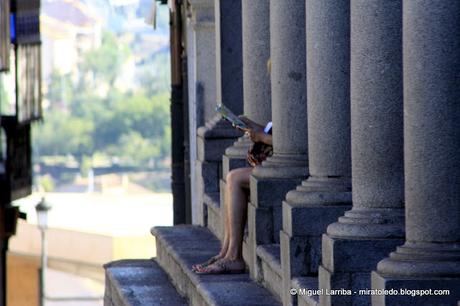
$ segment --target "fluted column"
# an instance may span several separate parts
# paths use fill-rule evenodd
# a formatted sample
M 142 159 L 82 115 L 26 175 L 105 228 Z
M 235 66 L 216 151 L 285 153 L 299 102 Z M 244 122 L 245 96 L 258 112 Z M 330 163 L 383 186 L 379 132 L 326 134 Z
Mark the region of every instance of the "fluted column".
M 432 293 L 424 296 L 397 295 L 377 296 L 372 297 L 373 305 L 454 305 L 460 298 L 460 113 L 460 89 L 459 82 L 460 60 L 460 2 L 454 1 L 405 0 L 403 9 L 404 31 L 404 123 L 405 155 L 406 243 L 377 265 L 377 272 L 373 274 L 372 284 L 374 289 L 388 289 L 430 290 L 446 289 L 451 291 L 449 295 L 437 296 Z
M 243 112 L 243 76 L 242 69 L 241 0 L 228 1 L 224 0 L 214 0 L 215 37 L 215 59 L 207 58 L 208 62 L 215 60 L 215 72 L 216 100 L 213 105 L 204 107 L 204 115 L 207 120 L 204 126 L 198 127 L 197 136 L 197 192 L 199 201 L 198 208 L 202 206 L 202 218 L 199 223 L 209 226 L 209 216 L 212 212 L 209 208 L 211 204 L 209 199 L 219 198 L 219 181 L 222 170 L 222 156 L 226 150 L 242 133 L 234 129 L 218 115 L 209 119 L 218 103 L 223 103 L 235 113 L 239 114 Z M 200 45 L 196 52 L 205 52 Z M 197 87 L 197 98 L 201 88 Z M 197 0 L 192 2 L 200 3 L 205 1 Z M 210 76 L 214 73 L 209 71 Z
M 294 190 L 289 192 L 283 204 L 283 229 L 280 236 L 281 244 L 281 258 L 284 292 L 283 301 L 286 306 L 292 304 L 290 292 L 292 277 L 303 275 L 313 275 L 317 273 L 321 255 L 321 235 L 325 232 L 327 225 L 337 220 L 351 204 L 350 110 L 350 88 L 349 84 L 350 56 L 350 16 L 349 1 L 323 0 L 306 0 L 307 67 L 308 151 L 310 177 Z
M 353 208 L 335 223 L 329 225 L 322 241 L 322 265 L 319 270 L 320 288 L 335 289 L 370 288 L 370 273 L 376 263 L 399 244 L 404 236 L 403 131 L 402 52 L 402 0 L 351 0 L 351 132 L 352 154 L 352 188 Z M 361 295 L 343 296 L 335 296 L 321 295 L 320 302 L 324 305 L 350 305 L 354 303 L 366 305 L 370 303 L 370 296 Z
M 279 1 L 274 0 L 270 2 L 270 38 L 273 139 L 274 155 L 265 161 L 262 165 L 255 168 L 250 180 L 251 196 L 248 214 L 248 243 L 251 277 L 258 278 L 263 276 L 258 274 L 257 246 L 261 244 L 279 244 L 279 231 L 281 227 L 281 203 L 287 191 L 296 186 L 308 173 L 307 146 L 308 148 L 307 133 L 306 83 L 305 79 L 306 69 L 305 60 L 305 2 L 292 0 Z

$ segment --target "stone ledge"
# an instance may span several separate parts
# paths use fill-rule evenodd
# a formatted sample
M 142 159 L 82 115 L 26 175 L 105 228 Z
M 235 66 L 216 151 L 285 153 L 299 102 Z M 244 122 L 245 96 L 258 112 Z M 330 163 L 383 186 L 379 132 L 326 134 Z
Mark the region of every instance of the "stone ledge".
M 220 213 L 220 193 L 218 192 L 212 192 L 208 193 L 204 193 L 203 198 L 204 204 L 205 204 L 215 212 L 218 213 Z
M 268 244 L 264 245 L 261 245 L 257 247 L 256 251 L 259 258 L 265 262 L 266 262 L 269 267 L 280 276 L 282 273 L 281 269 L 280 256 L 280 245 L 278 244 Z
M 281 305 L 281 303 L 277 300 L 264 288 L 250 279 L 248 274 L 228 275 L 198 275 L 191 271 L 191 266 L 196 263 L 204 261 L 219 252 L 220 244 L 217 238 L 205 228 L 197 226 L 183 225 L 185 226 L 165 227 L 156 227 L 152 229 L 152 234 L 156 237 L 158 258 L 157 259 L 160 264 L 171 277 L 173 283 L 180 293 L 188 297 L 190 305 L 222 305 L 235 306 L 239 305 L 258 306 Z
M 106 282 L 104 298 L 104 306 L 139 306 L 143 305 L 160 306 L 183 306 L 187 305 L 186 300 L 181 296 L 177 292 L 170 282 L 167 275 L 161 268 L 155 260 L 152 259 L 148 260 L 124 260 L 112 262 L 104 265 L 106 272 Z
M 203 199 L 207 214 L 206 221 L 206 225 L 211 231 L 215 235 L 221 240 L 223 240 L 224 236 L 222 216 L 220 206 L 220 195 L 219 191 L 214 193 L 205 193 Z
M 262 272 L 260 276 L 263 278 L 263 282 L 264 286 L 270 290 L 277 298 L 281 299 L 282 295 L 283 286 L 281 265 L 280 260 L 280 244 L 267 244 L 265 245 L 261 245 L 257 247 L 256 251 Z
M 309 290 L 318 290 L 318 277 L 297 277 L 292 279 L 292 288 L 296 289 L 297 291 L 302 290 L 308 291 Z M 316 295 L 297 294 L 298 306 L 319 306 L 319 295 L 315 294 Z

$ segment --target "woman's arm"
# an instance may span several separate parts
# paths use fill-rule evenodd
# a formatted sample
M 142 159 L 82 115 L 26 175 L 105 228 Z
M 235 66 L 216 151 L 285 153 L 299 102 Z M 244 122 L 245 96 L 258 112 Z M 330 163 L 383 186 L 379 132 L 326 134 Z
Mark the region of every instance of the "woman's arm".
M 239 116 L 239 117 L 243 122 L 247 124 L 248 128 L 245 132 L 250 138 L 253 142 L 262 142 L 268 145 L 272 145 L 272 135 L 270 134 L 265 133 L 264 130 L 265 126 L 259 124 L 255 122 L 244 116 Z
M 272 142 L 272 135 L 270 134 L 262 133 L 264 134 L 260 136 L 260 142 L 262 142 L 268 145 L 273 145 Z
M 247 133 L 252 141 L 255 142 L 262 142 L 268 145 L 272 145 L 272 135 L 270 134 L 266 134 L 263 130 L 263 128 L 259 129 L 255 128 L 253 129 L 249 129 L 247 132 Z

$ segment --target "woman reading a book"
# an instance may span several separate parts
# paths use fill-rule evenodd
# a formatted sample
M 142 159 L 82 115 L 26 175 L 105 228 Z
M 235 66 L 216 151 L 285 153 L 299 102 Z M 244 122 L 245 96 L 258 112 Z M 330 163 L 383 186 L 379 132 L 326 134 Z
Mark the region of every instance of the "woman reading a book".
M 235 126 L 244 132 L 254 143 L 248 153 L 247 159 L 250 167 L 240 168 L 234 169 L 229 172 L 226 178 L 225 202 L 224 205 L 225 212 L 224 229 L 224 240 L 220 252 L 209 260 L 201 264 L 194 265 L 192 268 L 197 274 L 214 274 L 237 273 L 244 273 L 245 269 L 245 265 L 242 255 L 242 244 L 247 215 L 247 211 L 249 187 L 249 179 L 254 166 L 259 164 L 272 153 L 272 140 L 271 129 L 272 125 L 270 121 L 265 127 L 256 123 L 241 115 L 240 119 L 244 122 L 245 127 Z

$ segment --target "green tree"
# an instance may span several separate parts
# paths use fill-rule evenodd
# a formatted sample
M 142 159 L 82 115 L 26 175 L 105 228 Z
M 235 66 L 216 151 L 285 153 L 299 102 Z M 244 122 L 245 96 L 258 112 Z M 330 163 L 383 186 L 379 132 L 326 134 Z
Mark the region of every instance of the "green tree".
M 55 111 L 47 114 L 43 123 L 36 126 L 34 130 L 34 146 L 41 155 L 64 155 L 71 154 L 75 156 L 80 156 L 84 154 L 91 154 L 93 151 L 93 141 L 92 136 L 94 125 L 92 122 L 83 118 L 77 118 L 61 112 Z
M 129 49 L 125 44 L 121 44 L 113 33 L 108 31 L 104 31 L 102 39 L 102 43 L 100 47 L 94 50 L 88 51 L 85 55 L 84 53 L 82 64 L 80 68 L 83 73 L 80 87 L 89 86 L 88 82 L 83 81 L 88 74 L 92 76 L 94 84 L 97 84 L 101 82 L 105 82 L 111 87 L 113 87 L 117 77 L 121 72 L 121 68 L 129 55 Z
M 171 137 L 169 106 L 169 62 L 167 54 L 159 54 L 146 64 L 145 71 L 153 71 L 150 79 L 144 78 L 144 89 L 134 93 L 121 93 L 114 85 L 129 54 L 125 45 L 119 43 L 114 33 L 104 32 L 101 48 L 86 53 L 80 66 L 80 78 L 76 87 L 69 76 L 53 72 L 48 88 L 47 97 L 52 106 L 45 112 L 45 122 L 34 129 L 34 146 L 41 156 L 52 155 L 74 155 L 81 163 L 86 159 L 91 159 L 94 154 L 110 157 L 119 157 L 122 163 L 141 167 L 145 167 L 159 161 L 163 160 L 170 155 Z M 101 84 L 110 89 L 103 97 L 98 91 Z
M 62 74 L 57 71 L 53 71 L 50 76 L 49 85 L 47 87 L 48 91 L 45 97 L 51 102 L 51 107 L 55 107 L 59 105 L 66 107 L 70 105 L 71 101 L 73 100 L 74 90 L 73 84 L 71 78 L 70 74 Z
M 96 149 L 100 151 L 106 150 L 105 148 L 110 147 L 110 153 L 116 155 L 115 147 L 121 149 L 120 155 L 131 156 L 129 159 L 138 158 L 145 162 L 145 157 L 141 157 L 142 153 L 132 155 L 129 149 L 125 150 L 120 148 L 129 145 L 130 136 L 133 138 L 133 142 L 140 144 L 139 136 L 143 138 L 142 147 L 151 146 L 151 157 L 156 159 L 166 157 L 169 153 L 169 129 L 170 120 L 168 99 L 169 95 L 167 93 L 153 97 L 150 99 L 142 95 L 136 95 L 118 100 L 115 104 L 113 109 L 105 113 L 105 116 L 98 121 L 94 130 L 94 136 Z M 144 153 L 149 150 L 143 150 Z

